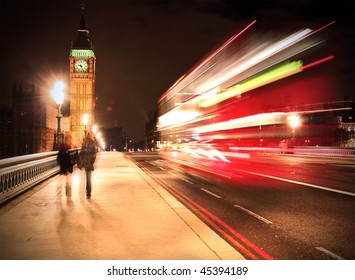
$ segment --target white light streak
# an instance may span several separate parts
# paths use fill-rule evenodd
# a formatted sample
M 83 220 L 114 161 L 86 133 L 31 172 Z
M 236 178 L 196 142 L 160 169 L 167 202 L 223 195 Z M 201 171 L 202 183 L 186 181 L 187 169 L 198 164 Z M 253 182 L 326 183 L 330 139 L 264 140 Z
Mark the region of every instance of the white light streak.
M 241 73 L 251 67 L 255 65 L 288 47 L 289 47 L 313 31 L 310 29 L 305 29 L 294 34 L 272 45 L 246 61 L 242 64 L 242 59 L 233 64 L 237 65 L 227 73 L 222 75 L 218 78 L 213 79 L 213 81 L 203 85 L 198 88 L 198 93 L 202 93 L 216 87 L 221 84 L 233 77 Z
M 272 113 L 264 113 L 250 116 L 241 118 L 238 118 L 226 121 L 208 125 L 198 127 L 194 129 L 194 133 L 202 133 L 221 130 L 227 130 L 239 128 L 256 126 L 265 125 L 285 123 L 286 122 L 285 113 L 279 112 Z

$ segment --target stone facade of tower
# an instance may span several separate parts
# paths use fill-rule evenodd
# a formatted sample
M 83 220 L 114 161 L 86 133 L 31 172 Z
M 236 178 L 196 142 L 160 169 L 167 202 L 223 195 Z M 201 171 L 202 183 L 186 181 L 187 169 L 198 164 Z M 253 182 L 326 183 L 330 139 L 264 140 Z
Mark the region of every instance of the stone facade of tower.
M 84 13 L 83 9 L 80 22 L 77 31 L 77 38 L 70 51 L 69 59 L 70 67 L 70 113 L 71 123 L 70 128 L 72 135 L 72 142 L 73 146 L 80 147 L 86 132 L 90 131 L 95 121 L 95 67 L 96 59 L 91 41 L 89 39 L 89 32 L 85 22 Z M 87 124 L 84 123 L 85 114 L 87 117 Z

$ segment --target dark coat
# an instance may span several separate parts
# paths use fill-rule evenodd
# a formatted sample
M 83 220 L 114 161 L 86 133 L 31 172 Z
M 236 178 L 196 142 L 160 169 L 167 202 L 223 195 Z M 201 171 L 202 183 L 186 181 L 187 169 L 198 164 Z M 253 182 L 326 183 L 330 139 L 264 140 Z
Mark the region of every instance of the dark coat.
M 60 145 L 58 154 L 57 159 L 57 161 L 60 166 L 60 173 L 65 175 L 69 173 L 68 172 L 72 173 L 73 171 L 73 165 L 71 160 L 70 153 L 69 151 L 71 147 L 68 145 L 63 143 L 63 144 Z
M 80 152 L 80 167 L 86 169 L 84 170 L 90 171 L 94 170 L 94 166 L 93 165 L 95 161 L 96 157 L 97 148 L 95 142 L 91 139 L 85 139 Z

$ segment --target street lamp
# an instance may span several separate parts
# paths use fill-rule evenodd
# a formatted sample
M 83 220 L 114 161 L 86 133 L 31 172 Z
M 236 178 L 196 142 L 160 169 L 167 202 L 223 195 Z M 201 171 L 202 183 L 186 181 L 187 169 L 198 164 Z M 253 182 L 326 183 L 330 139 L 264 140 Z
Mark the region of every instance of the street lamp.
M 290 115 L 288 118 L 289 124 L 292 130 L 292 136 L 291 143 L 293 147 L 295 144 L 295 134 L 296 128 L 300 126 L 301 125 L 301 121 L 299 116 L 297 115 Z
M 289 123 L 289 124 L 293 130 L 294 129 L 297 128 L 300 124 L 300 117 L 297 115 L 292 115 L 288 117 Z
M 83 117 L 84 129 L 85 135 L 86 137 L 86 131 L 87 133 L 86 126 L 88 125 L 89 115 L 88 114 L 84 114 Z
M 64 139 L 64 134 L 62 133 L 61 126 L 60 122 L 62 117 L 61 108 L 62 105 L 64 100 L 64 91 L 63 93 L 64 87 L 64 83 L 61 81 L 57 81 L 54 85 L 54 87 L 51 92 L 51 96 L 55 101 L 58 106 L 58 113 L 56 117 L 57 119 L 57 131 L 54 135 L 54 150 L 58 149 L 60 144 L 63 143 Z
M 101 132 L 97 132 L 95 135 L 95 136 L 99 141 L 101 138 Z
M 95 135 L 97 131 L 97 126 L 95 125 L 93 125 L 92 130 L 92 131 Z

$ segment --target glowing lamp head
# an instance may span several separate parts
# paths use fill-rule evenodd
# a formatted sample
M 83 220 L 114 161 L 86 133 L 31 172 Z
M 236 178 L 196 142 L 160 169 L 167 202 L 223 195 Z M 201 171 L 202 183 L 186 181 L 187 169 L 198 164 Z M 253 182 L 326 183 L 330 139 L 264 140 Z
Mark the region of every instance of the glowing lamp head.
M 54 85 L 54 87 L 51 92 L 51 95 L 52 97 L 58 105 L 61 104 L 63 104 L 64 98 L 64 83 L 61 81 L 57 81 Z
M 89 116 L 88 114 L 84 114 L 83 117 L 83 123 L 86 127 L 87 124 L 88 126 Z
M 289 123 L 289 124 L 291 127 L 293 129 L 299 126 L 300 124 L 300 120 L 299 116 L 295 115 L 292 115 L 288 117 Z

